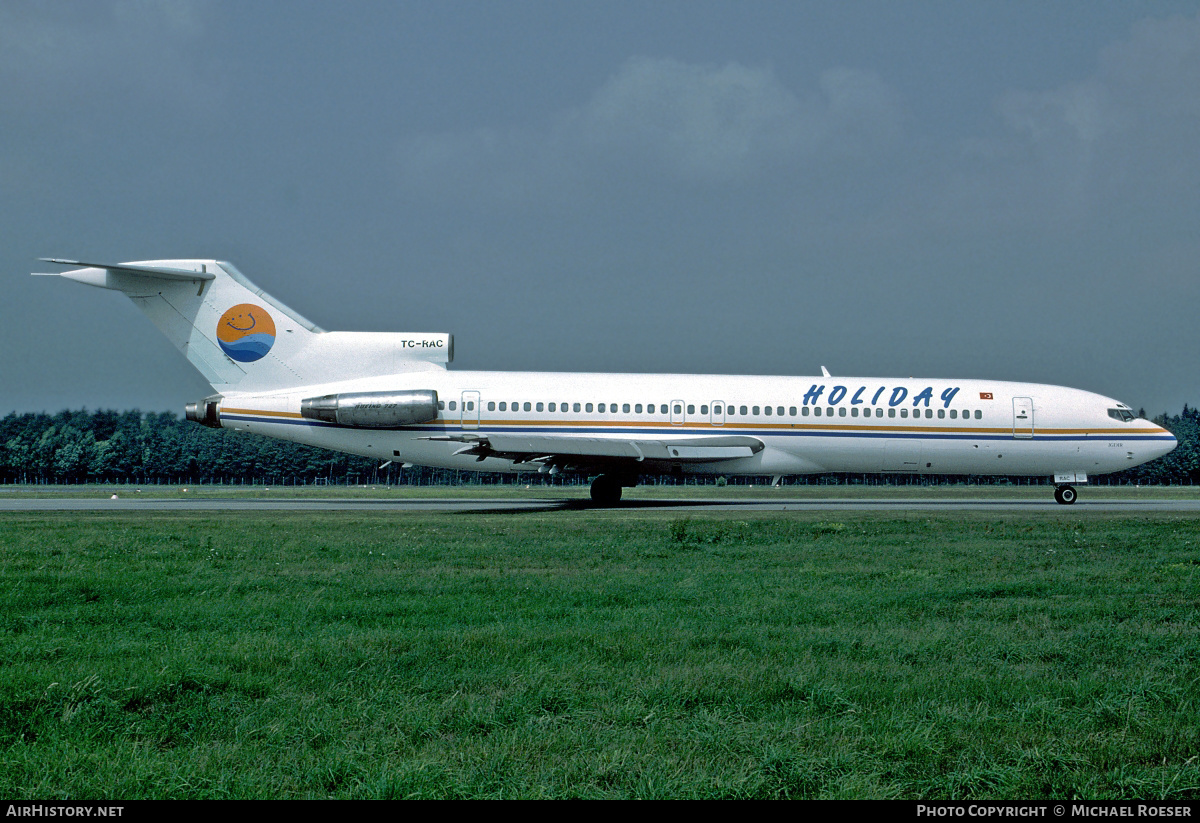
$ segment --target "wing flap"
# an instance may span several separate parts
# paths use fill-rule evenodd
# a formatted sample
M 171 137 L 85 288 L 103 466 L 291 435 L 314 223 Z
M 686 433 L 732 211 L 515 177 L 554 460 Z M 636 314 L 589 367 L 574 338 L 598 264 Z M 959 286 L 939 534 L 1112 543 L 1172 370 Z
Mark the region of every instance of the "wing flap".
M 626 439 L 496 433 L 463 433 L 433 436 L 426 439 L 459 442 L 466 444 L 454 453 L 475 455 L 479 460 L 495 457 L 521 462 L 538 462 L 552 464 L 607 462 L 643 463 L 648 462 L 711 462 L 752 457 L 764 448 L 762 441 L 750 436 L 696 437 L 667 440 Z

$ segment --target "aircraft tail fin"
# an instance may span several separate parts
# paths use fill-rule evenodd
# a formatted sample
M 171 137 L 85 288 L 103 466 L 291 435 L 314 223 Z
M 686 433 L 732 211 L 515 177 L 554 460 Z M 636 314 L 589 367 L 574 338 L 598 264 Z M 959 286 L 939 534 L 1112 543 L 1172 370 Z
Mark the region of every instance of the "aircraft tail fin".
M 165 260 L 110 264 L 43 258 L 46 262 L 82 267 L 56 275 L 94 286 L 121 291 L 139 307 L 218 391 L 268 391 L 306 384 L 336 382 L 342 380 L 443 366 L 453 358 L 451 335 L 326 332 L 255 286 L 229 263 L 215 260 Z

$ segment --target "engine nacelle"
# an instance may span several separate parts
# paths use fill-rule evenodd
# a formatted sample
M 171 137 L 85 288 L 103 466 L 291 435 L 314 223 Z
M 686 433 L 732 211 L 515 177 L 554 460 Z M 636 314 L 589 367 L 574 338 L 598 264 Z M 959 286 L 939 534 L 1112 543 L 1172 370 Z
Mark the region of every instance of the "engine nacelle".
M 219 417 L 219 404 L 223 398 L 220 394 L 211 396 L 200 402 L 185 404 L 185 416 L 187 420 L 212 428 L 222 428 Z
M 438 415 L 438 401 L 436 391 L 430 390 L 343 393 L 303 399 L 301 403 L 301 416 L 307 419 L 357 428 L 390 428 L 433 421 Z

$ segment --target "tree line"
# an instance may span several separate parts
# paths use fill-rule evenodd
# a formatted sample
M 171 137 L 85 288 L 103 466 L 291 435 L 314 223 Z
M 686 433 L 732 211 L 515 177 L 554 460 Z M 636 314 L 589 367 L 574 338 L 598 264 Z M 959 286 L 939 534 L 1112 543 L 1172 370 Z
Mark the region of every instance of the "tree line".
M 97 411 L 77 410 L 56 413 L 10 413 L 0 421 L 0 483 L 52 484 L 99 483 L 199 483 L 308 485 L 318 483 L 355 484 L 432 484 L 528 482 L 547 479 L 537 475 L 510 476 L 476 472 L 409 467 L 259 436 L 199 426 L 170 413 L 103 410 Z M 1200 410 L 1185 405 L 1180 415 L 1160 415 L 1152 421 L 1174 433 L 1179 447 L 1164 457 L 1111 476 L 1100 482 L 1154 484 L 1200 484 Z M 836 475 L 808 478 L 820 482 L 858 482 L 862 475 Z M 555 482 L 580 482 L 568 474 Z

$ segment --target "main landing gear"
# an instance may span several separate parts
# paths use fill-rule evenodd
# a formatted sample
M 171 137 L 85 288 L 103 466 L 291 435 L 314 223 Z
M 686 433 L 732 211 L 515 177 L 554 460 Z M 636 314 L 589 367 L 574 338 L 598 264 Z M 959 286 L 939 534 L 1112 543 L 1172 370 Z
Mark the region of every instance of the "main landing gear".
M 1068 505 L 1073 504 L 1077 498 L 1077 493 L 1073 486 L 1069 485 L 1060 485 L 1056 487 L 1054 495 L 1056 500 L 1059 504 Z
M 620 476 L 601 474 L 594 479 L 591 485 L 591 498 L 594 503 L 603 506 L 616 506 L 620 501 L 623 487 L 631 487 L 636 485 L 636 478 L 625 478 Z

